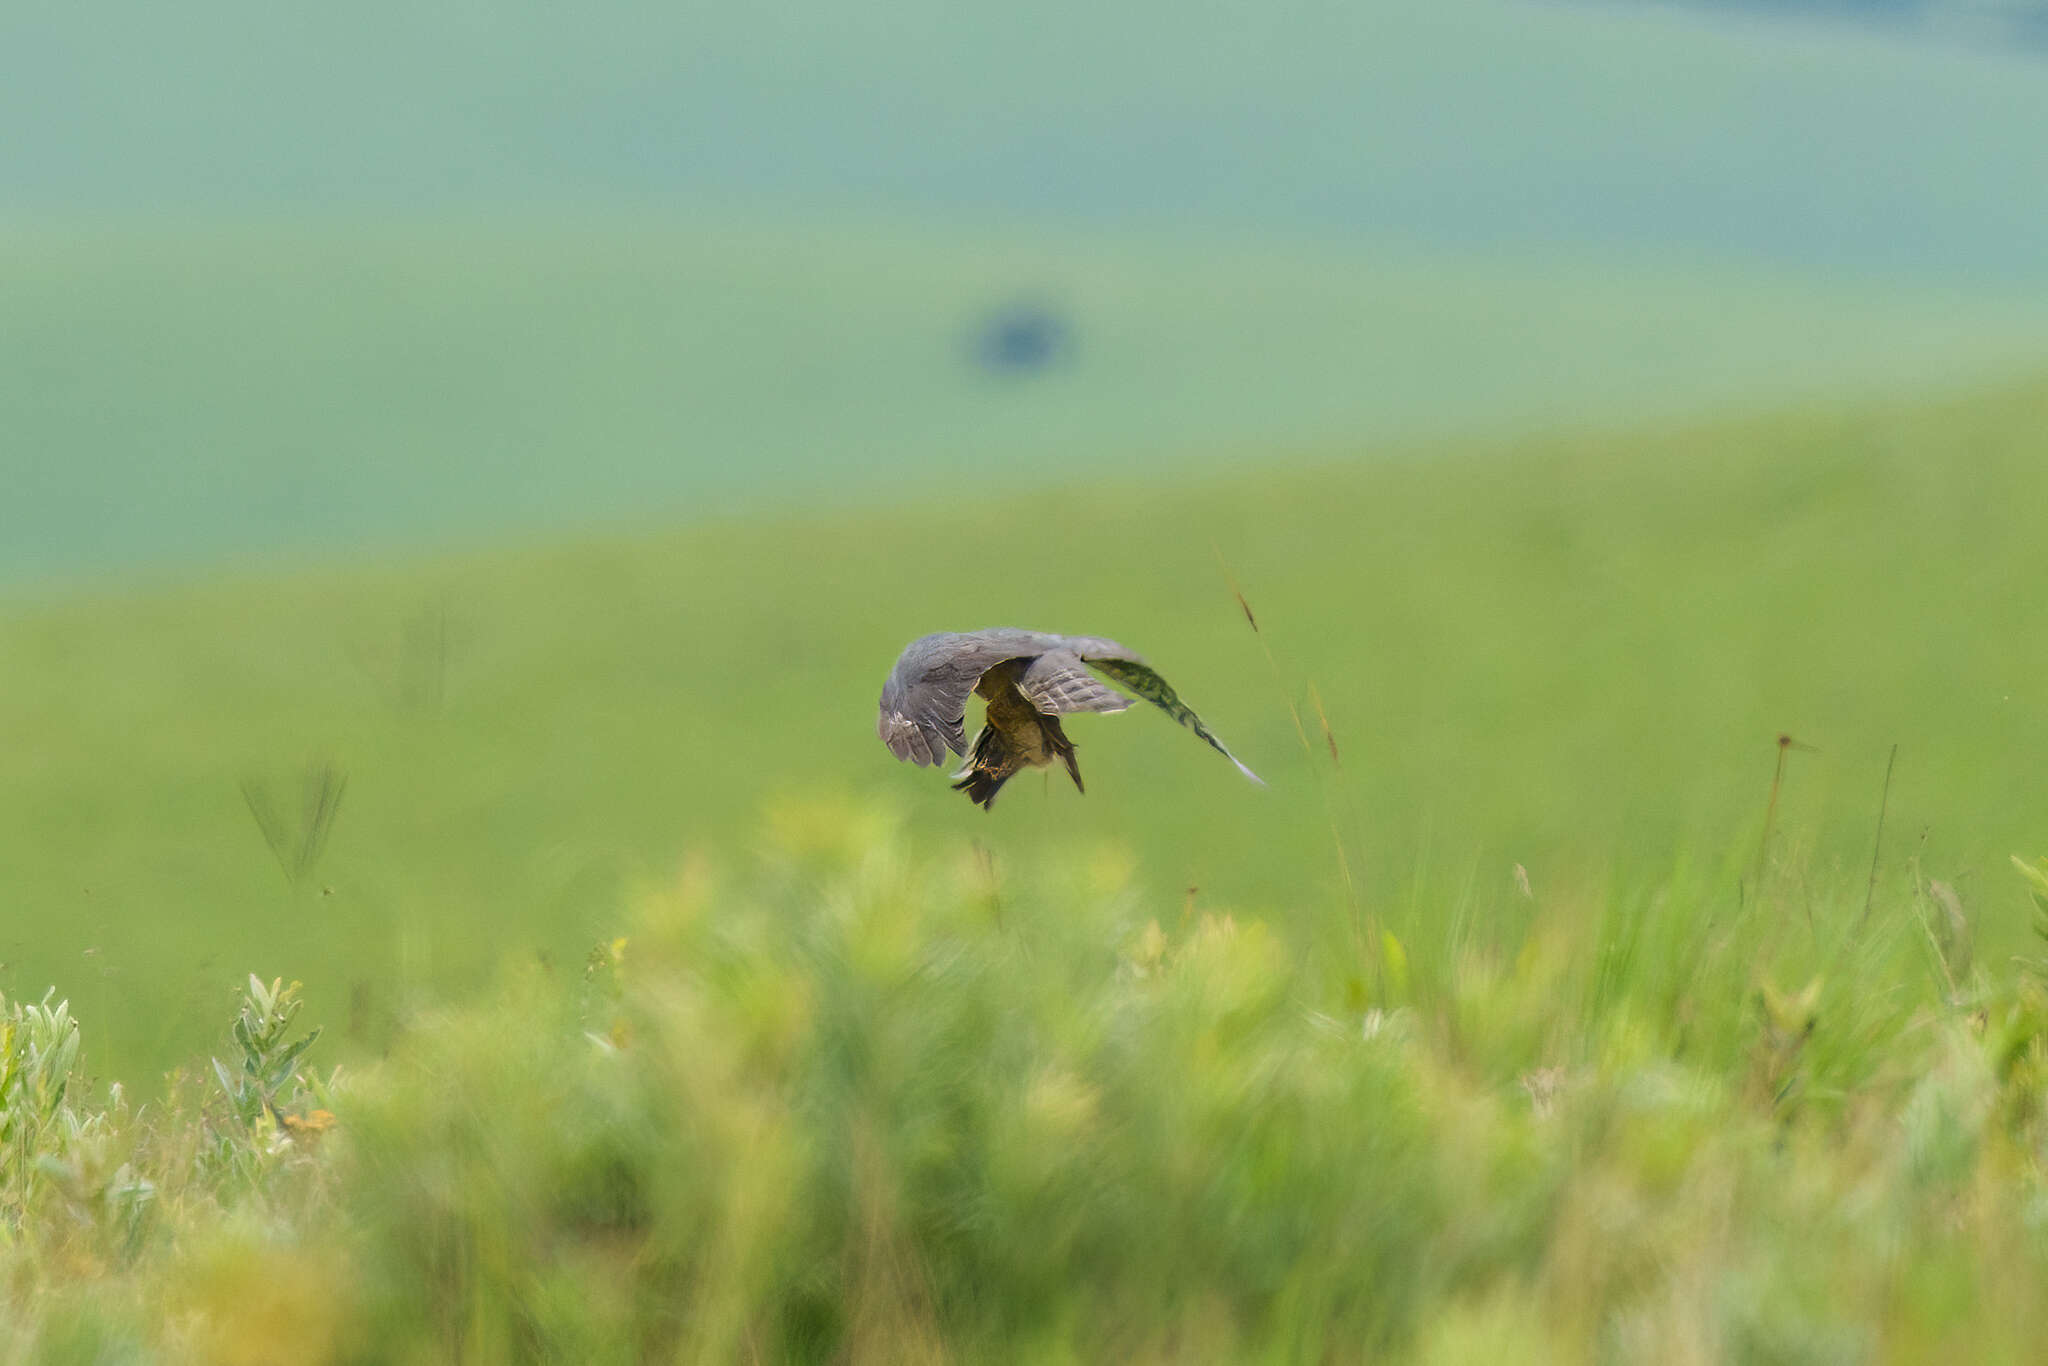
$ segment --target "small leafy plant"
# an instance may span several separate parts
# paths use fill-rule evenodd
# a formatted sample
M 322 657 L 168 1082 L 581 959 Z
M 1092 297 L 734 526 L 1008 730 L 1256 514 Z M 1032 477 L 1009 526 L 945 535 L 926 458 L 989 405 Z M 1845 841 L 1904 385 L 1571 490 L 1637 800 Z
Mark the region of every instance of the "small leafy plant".
M 287 986 L 276 978 L 267 986 L 252 973 L 242 1007 L 231 1031 L 243 1054 L 239 1071 L 232 1071 L 218 1059 L 213 1060 L 216 1076 L 239 1117 L 250 1123 L 277 1116 L 276 1098 L 299 1079 L 298 1061 L 322 1033 L 317 1027 L 295 1041 L 287 1043 L 285 1038 L 304 1003 L 297 997 L 301 984 L 295 981 Z
M 131 1118 L 121 1086 L 112 1086 L 105 1108 L 87 1106 L 76 1099 L 75 1070 L 80 1048 L 80 1031 L 66 1001 L 54 1001 L 54 990 L 35 1003 L 0 1001 L 0 1190 L 4 1190 L 5 1210 L 0 1215 L 0 1233 L 37 1242 L 39 1229 L 83 1229 L 105 1235 L 111 1247 L 132 1248 L 156 1192 L 155 1183 L 137 1174 L 129 1159 Z
M 299 995 L 301 984 L 274 979 L 267 984 L 251 973 L 230 1035 L 242 1054 L 234 1063 L 212 1058 L 213 1073 L 229 1109 L 230 1122 L 220 1127 L 217 1153 L 234 1165 L 245 1165 L 250 1155 L 277 1150 L 282 1141 L 302 1136 L 314 1136 L 333 1124 L 332 1112 L 318 1103 L 325 1100 L 328 1083 L 301 1070 L 301 1060 L 323 1031 L 317 1027 L 293 1039 L 292 1028 L 304 1004 Z
M 6 1185 L 15 1220 L 26 1217 L 41 1158 L 63 1136 L 66 1096 L 79 1048 L 79 1031 L 65 1000 L 52 1005 L 53 990 L 35 1004 L 0 1001 L 0 1145 L 4 1145 Z

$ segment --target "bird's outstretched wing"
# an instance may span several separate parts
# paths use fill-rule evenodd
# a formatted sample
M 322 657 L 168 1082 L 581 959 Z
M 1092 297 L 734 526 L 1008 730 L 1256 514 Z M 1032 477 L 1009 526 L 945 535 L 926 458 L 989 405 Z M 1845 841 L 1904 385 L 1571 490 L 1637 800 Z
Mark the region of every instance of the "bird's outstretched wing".
M 1162 710 L 1193 732 L 1226 758 L 1251 781 L 1264 787 L 1263 779 L 1236 758 L 1161 676 L 1142 661 L 1120 647 L 1094 652 L 1085 647 L 1079 652 L 1088 665 Z M 1111 642 L 1092 642 L 1097 645 L 1115 645 Z
M 1113 713 L 1126 709 L 1132 701 L 1105 685 L 1089 673 L 1081 657 L 1067 648 L 1049 651 L 1035 658 L 1017 681 L 1017 688 L 1029 702 L 1041 712 L 1052 715 L 1082 712 Z
M 1010 659 L 1036 657 L 1065 643 L 1061 636 L 1012 628 L 996 628 L 966 633 L 937 633 L 914 640 L 901 653 L 881 692 L 876 733 L 898 758 L 923 766 L 944 764 L 948 750 L 964 757 L 967 748 L 964 727 L 965 703 L 983 672 Z

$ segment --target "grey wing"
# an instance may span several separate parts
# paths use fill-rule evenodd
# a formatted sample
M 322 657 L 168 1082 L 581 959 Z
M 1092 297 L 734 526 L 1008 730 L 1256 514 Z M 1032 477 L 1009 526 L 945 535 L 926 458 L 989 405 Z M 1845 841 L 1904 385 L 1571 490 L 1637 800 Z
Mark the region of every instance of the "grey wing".
M 1082 712 L 1113 713 L 1127 709 L 1131 700 L 1109 688 L 1089 673 L 1081 657 L 1068 649 L 1047 651 L 1034 659 L 1017 682 L 1018 690 L 1041 712 L 1054 715 Z
M 1060 636 L 1005 627 L 966 633 L 936 633 L 913 641 L 905 648 L 884 685 L 880 698 L 877 733 L 898 758 L 922 766 L 944 764 L 948 751 L 965 756 L 964 712 L 967 700 L 984 671 L 1009 659 L 1035 656 L 1060 644 Z
M 1234 756 L 1162 677 L 1142 661 L 1119 646 L 1112 650 L 1094 651 L 1083 649 L 1082 654 L 1088 665 L 1164 711 L 1219 752 L 1250 780 L 1263 786 L 1263 780 Z M 1094 642 L 1099 645 L 1115 646 L 1113 642 Z

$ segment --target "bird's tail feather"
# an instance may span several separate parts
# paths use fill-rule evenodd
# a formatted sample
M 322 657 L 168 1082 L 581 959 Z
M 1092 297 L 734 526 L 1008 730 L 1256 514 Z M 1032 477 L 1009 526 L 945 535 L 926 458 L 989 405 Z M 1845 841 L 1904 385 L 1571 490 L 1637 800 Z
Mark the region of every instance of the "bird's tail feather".
M 955 791 L 965 791 L 972 802 L 986 810 L 992 808 L 993 801 L 1001 788 L 1012 774 L 991 772 L 983 769 L 969 769 L 952 785 Z
M 991 809 L 996 796 L 1004 784 L 1021 766 L 1008 744 L 993 726 L 984 726 L 977 736 L 967 764 L 954 775 L 953 790 L 966 792 L 972 802 L 986 810 Z
M 1057 717 L 1048 715 L 1043 718 L 1042 724 L 1049 748 L 1064 764 L 1078 792 L 1085 794 L 1085 789 L 1078 766 L 1075 747 L 1067 737 Z

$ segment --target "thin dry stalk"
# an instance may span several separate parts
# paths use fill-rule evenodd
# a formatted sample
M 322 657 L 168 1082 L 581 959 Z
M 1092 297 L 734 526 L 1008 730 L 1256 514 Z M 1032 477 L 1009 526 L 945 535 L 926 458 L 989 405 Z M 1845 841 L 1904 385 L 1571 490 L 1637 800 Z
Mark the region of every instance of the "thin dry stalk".
M 1347 822 L 1354 831 L 1358 825 L 1357 813 L 1341 783 L 1342 770 L 1339 747 L 1318 689 L 1311 680 L 1306 691 L 1316 712 L 1324 742 L 1339 779 L 1339 800 L 1325 794 L 1325 805 L 1337 867 L 1351 913 L 1354 944 L 1363 961 L 1367 956 L 1367 947 L 1377 936 L 1367 934 L 1367 915 L 1344 833 Z M 1316 753 L 1297 705 L 1283 675 L 1274 652 L 1253 609 L 1219 547 L 1212 540 L 1212 551 L 1228 588 L 1260 645 L 1276 690 L 1283 699 L 1305 758 L 1314 763 Z
M 1866 890 L 1866 897 L 1858 922 L 1858 932 L 1868 920 L 1873 900 L 1882 846 L 1883 829 L 1888 808 L 1889 790 L 1898 747 L 1896 743 L 1891 747 L 1886 769 L 1874 843 L 1872 863 Z
M 1789 752 L 1796 749 L 1804 752 L 1819 753 L 1816 748 L 1798 741 L 1788 733 L 1781 733 L 1776 737 L 1777 757 L 1767 805 L 1765 820 L 1751 880 L 1753 886 L 1760 886 Z

